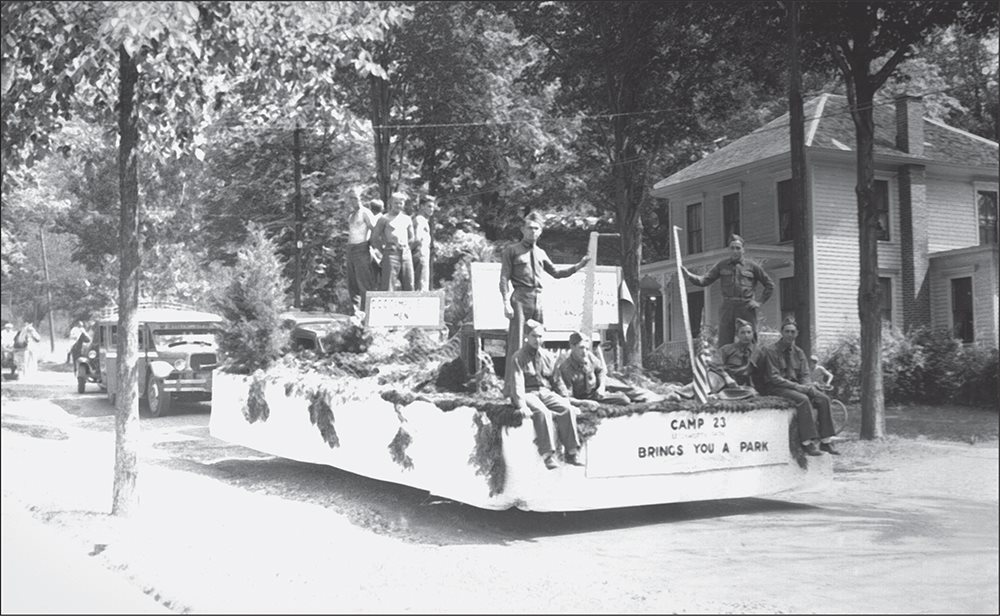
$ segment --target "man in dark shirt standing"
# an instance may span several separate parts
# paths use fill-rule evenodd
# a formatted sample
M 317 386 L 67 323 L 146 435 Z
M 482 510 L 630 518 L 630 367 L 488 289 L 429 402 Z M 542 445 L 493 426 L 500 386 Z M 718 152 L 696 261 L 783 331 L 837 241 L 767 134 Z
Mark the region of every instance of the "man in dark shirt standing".
M 757 310 L 762 304 L 767 302 L 773 293 L 774 283 L 762 267 L 756 262 L 744 256 L 744 241 L 739 235 L 733 234 L 729 242 L 730 257 L 717 263 L 703 276 L 697 276 L 682 266 L 682 270 L 689 282 L 700 287 L 706 287 L 721 278 L 723 300 L 720 309 L 717 345 L 721 347 L 734 341 L 736 319 L 740 318 L 750 323 L 754 329 L 753 341 L 757 342 L 758 315 Z M 759 302 L 755 296 L 755 287 L 758 283 L 762 285 L 763 291 Z
M 512 395 L 512 365 L 514 356 L 521 347 L 524 339 L 526 321 L 530 319 L 544 323 L 541 299 L 542 283 L 541 274 L 543 270 L 555 279 L 567 277 L 583 268 L 589 260 L 589 256 L 585 256 L 574 265 L 558 268 L 553 264 L 543 249 L 536 245 L 544 226 L 540 214 L 532 212 L 525 216 L 522 228 L 522 241 L 505 246 L 502 252 L 499 288 L 503 302 L 505 316 L 509 319 L 506 353 L 505 386 L 507 395 Z
M 524 345 L 513 357 L 511 376 L 513 384 L 510 396 L 512 405 L 526 418 L 532 418 L 536 437 L 535 442 L 547 468 L 551 470 L 559 467 L 556 459 L 557 441 L 562 444 L 566 463 L 577 466 L 583 465 L 578 456 L 580 441 L 577 429 L 576 410 L 565 397 L 554 392 L 555 382 L 559 378 L 556 372 L 556 356 L 542 347 L 542 340 L 545 332 L 543 324 L 530 319 L 526 322 L 528 329 Z
M 763 350 L 763 359 L 765 366 L 765 394 L 785 397 L 796 404 L 799 437 L 806 454 L 817 456 L 824 452 L 834 455 L 840 454 L 832 445 L 832 437 L 836 434 L 830 409 L 830 400 L 812 381 L 810 374 L 811 369 L 804 351 L 794 343 L 798 333 L 796 321 L 793 317 L 786 317 L 782 323 L 781 339 Z

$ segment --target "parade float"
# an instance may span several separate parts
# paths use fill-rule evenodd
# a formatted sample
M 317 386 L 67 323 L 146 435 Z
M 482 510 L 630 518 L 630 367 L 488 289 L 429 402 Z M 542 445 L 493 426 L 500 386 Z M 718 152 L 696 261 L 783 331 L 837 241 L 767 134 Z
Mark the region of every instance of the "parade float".
M 330 466 L 375 479 L 410 486 L 442 498 L 493 510 L 569 511 L 769 495 L 813 485 L 833 476 L 830 457 L 807 457 L 799 446 L 794 408 L 783 398 L 758 396 L 737 400 L 659 400 L 619 406 L 599 405 L 580 410 L 581 466 L 563 464 L 548 470 L 534 443 L 534 428 L 500 394 L 491 359 L 484 347 L 495 327 L 474 328 L 472 362 L 467 351 L 470 336 L 445 337 L 441 319 L 444 297 L 443 293 L 369 293 L 365 320 L 330 332 L 330 348 L 351 349 L 323 356 L 286 357 L 267 369 L 248 374 L 231 374 L 219 369 L 214 376 L 210 430 L 214 437 L 279 457 Z M 598 330 L 619 318 L 618 292 L 621 281 L 617 267 L 602 277 L 600 268 L 589 268 L 583 295 L 586 305 L 611 306 L 613 316 L 603 317 L 600 309 L 583 316 L 584 326 Z M 553 282 L 551 296 L 570 298 L 563 310 L 580 318 L 580 292 L 557 291 L 565 279 Z M 485 281 L 495 281 L 489 264 L 477 264 Z M 559 322 L 561 311 L 553 308 L 551 320 Z M 556 327 L 551 338 L 558 342 L 561 334 Z

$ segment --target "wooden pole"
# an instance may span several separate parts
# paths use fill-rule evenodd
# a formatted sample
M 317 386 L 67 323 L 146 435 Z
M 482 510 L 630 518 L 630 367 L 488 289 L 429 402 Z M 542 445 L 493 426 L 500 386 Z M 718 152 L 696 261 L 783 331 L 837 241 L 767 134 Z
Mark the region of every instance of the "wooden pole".
M 47 254 L 44 234 L 44 230 L 40 229 L 39 234 L 40 241 L 46 292 L 48 320 L 49 324 L 50 344 L 50 353 L 54 353 L 55 349 L 54 336 L 53 311 L 53 307 L 51 291 L 51 285 L 47 261 Z

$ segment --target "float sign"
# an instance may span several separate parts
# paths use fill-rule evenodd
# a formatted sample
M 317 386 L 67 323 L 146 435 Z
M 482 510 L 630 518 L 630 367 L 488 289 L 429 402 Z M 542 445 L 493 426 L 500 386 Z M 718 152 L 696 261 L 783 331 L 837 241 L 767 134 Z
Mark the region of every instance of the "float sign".
M 440 328 L 444 326 L 444 293 L 440 291 L 427 292 L 419 291 L 368 291 L 366 295 L 366 303 L 365 320 L 368 327 Z
M 788 463 L 791 458 L 789 446 L 789 420 L 787 411 L 762 409 L 748 412 L 695 413 L 691 412 L 647 413 L 627 417 L 626 421 L 604 422 L 587 444 L 587 477 L 620 477 L 692 472 Z

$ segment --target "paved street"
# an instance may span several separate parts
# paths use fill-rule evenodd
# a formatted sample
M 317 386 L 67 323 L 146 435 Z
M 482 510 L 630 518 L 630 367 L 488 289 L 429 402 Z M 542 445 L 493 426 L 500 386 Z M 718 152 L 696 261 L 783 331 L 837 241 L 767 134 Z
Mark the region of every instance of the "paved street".
M 140 602 L 123 611 L 145 612 L 146 589 L 160 601 L 146 607 L 181 612 L 483 612 L 956 613 L 997 613 L 998 572 L 998 451 L 996 441 L 977 444 L 892 438 L 883 443 L 844 442 L 833 482 L 819 491 L 746 499 L 559 514 L 485 511 L 429 497 L 426 493 L 328 468 L 279 459 L 217 441 L 208 434 L 208 406 L 179 407 L 177 415 L 141 421 L 140 510 L 128 524 L 107 517 L 113 466 L 113 420 L 107 400 L 97 392 L 79 395 L 64 373 L 35 384 L 4 385 L 2 464 L 5 559 L 13 535 L 35 544 L 22 521 L 31 514 L 36 529 L 63 540 L 70 569 L 82 560 L 103 567 L 118 583 L 106 582 L 111 594 Z M 45 611 L 49 598 L 5 579 L 4 599 Z M 82 576 L 53 572 L 47 575 L 78 582 Z M 74 611 L 85 610 L 82 593 Z

